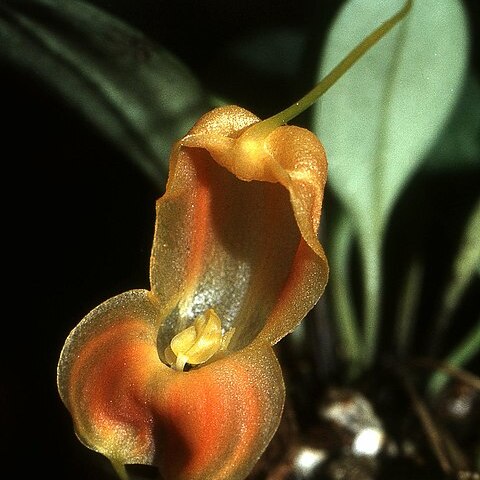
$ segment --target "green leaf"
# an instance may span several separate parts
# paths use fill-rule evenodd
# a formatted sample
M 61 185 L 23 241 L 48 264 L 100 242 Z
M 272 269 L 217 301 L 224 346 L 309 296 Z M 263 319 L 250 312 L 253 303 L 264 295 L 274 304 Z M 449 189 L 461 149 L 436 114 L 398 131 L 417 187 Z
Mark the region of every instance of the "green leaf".
M 461 95 L 444 131 L 440 136 L 423 167 L 434 172 L 441 171 L 476 170 L 480 169 L 480 83 L 474 75 L 470 74 L 465 84 Z
M 341 210 L 326 217 L 329 233 L 326 248 L 327 256 L 330 260 L 330 270 L 328 290 L 331 300 L 331 306 L 337 320 L 336 325 L 340 345 L 339 356 L 349 367 L 348 377 L 355 378 L 361 361 L 361 339 L 359 331 L 359 325 L 355 310 L 351 301 L 351 286 L 350 263 L 354 238 L 351 225 Z
M 396 199 L 406 183 L 439 135 L 456 102 L 464 80 L 468 54 L 468 25 L 461 1 L 456 0 L 416 0 L 407 18 L 375 46 L 326 94 L 314 110 L 314 129 L 325 146 L 329 160 L 329 184 L 342 201 L 362 236 L 380 237 Z M 403 5 L 403 0 L 374 1 L 350 0 L 342 8 L 329 33 L 324 51 L 319 78 L 323 77 L 356 43 Z
M 446 364 L 457 369 L 462 368 L 466 365 L 476 356 L 480 353 L 480 318 L 479 318 L 465 337 L 451 352 L 447 357 L 444 362 Z M 427 388 L 428 393 L 432 396 L 438 395 L 448 380 L 447 376 L 443 372 L 439 371 L 434 373 L 428 383 Z
M 417 313 L 422 291 L 422 283 L 424 276 L 425 264 L 418 258 L 414 258 L 408 267 L 403 289 L 401 292 L 399 305 L 397 309 L 397 316 L 395 324 L 395 342 L 397 351 L 400 355 L 405 356 L 408 350 L 417 317 Z
M 329 160 L 329 185 L 342 203 L 359 243 L 363 273 L 363 341 L 362 362 L 364 368 L 371 365 L 377 353 L 381 302 L 383 236 L 392 208 L 405 185 L 436 140 L 457 101 L 465 76 L 468 53 L 468 26 L 461 2 L 457 0 L 416 0 L 406 18 L 375 46 L 339 80 L 314 108 L 314 130 L 324 144 Z M 341 9 L 328 34 L 319 76 L 323 78 L 354 46 L 404 5 L 404 0 L 370 2 L 351 0 Z
M 480 262 L 480 198 L 479 198 L 472 212 L 465 228 L 455 260 L 453 265 L 451 277 L 444 294 L 433 334 L 431 340 L 433 346 L 433 350 L 437 350 L 438 345 L 442 340 L 450 324 L 452 315 L 455 310 L 458 306 L 466 290 L 475 276 L 477 275 Z M 477 350 L 480 351 L 480 345 L 477 345 Z
M 315 131 L 324 144 L 329 160 L 329 185 L 341 201 L 358 240 L 363 268 L 363 330 L 362 354 L 364 366 L 368 367 L 374 361 L 377 351 L 381 302 L 383 236 L 392 208 L 406 183 L 434 143 L 445 124 L 457 100 L 465 76 L 468 54 L 468 26 L 462 4 L 457 0 L 416 0 L 406 18 L 366 54 L 330 90 L 315 107 L 313 123 Z M 404 0 L 375 1 L 351 0 L 346 3 L 335 20 L 327 37 L 319 78 L 323 78 L 354 46 L 404 5 Z
M 211 107 L 210 100 L 187 68 L 166 50 L 152 43 L 144 35 L 118 19 L 83 1 L 63 0 L 4 0 L 0 6 L 0 59 L 32 76 L 34 81 L 40 80 L 76 109 L 115 145 L 124 151 L 155 182 L 163 184 L 172 143 L 185 133 L 199 116 Z
M 452 284 L 448 291 L 447 298 L 444 303 L 451 305 L 450 307 L 458 303 L 458 297 L 461 296 L 465 289 L 476 273 L 480 265 L 480 197 L 475 207 L 472 212 L 466 227 L 459 251 L 455 260 L 454 267 L 454 277 L 452 280 Z

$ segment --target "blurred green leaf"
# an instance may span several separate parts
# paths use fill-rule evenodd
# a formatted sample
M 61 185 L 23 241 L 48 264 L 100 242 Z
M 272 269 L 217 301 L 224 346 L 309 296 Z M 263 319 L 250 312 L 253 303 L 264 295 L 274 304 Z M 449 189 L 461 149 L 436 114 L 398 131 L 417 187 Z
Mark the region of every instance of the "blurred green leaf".
M 448 291 L 447 298 L 445 303 L 451 306 L 458 303 L 457 297 L 462 294 L 466 287 L 472 279 L 477 270 L 480 265 L 480 199 L 479 199 L 468 221 L 460 247 L 459 251 L 455 260 L 452 285 Z
M 339 356 L 352 371 L 348 373 L 352 378 L 358 373 L 354 370 L 359 367 L 361 351 L 361 340 L 359 330 L 359 322 L 351 301 L 351 286 L 350 263 L 354 238 L 352 224 L 348 221 L 343 211 L 333 212 L 331 217 L 327 215 L 328 228 L 330 228 L 330 233 L 327 238 L 326 251 L 327 255 L 330 260 L 330 270 L 328 290 L 330 294 L 332 307 L 336 314 L 336 326 L 340 343 Z
M 465 367 L 473 358 L 479 354 L 480 346 L 480 318 L 478 318 L 472 328 L 460 342 L 448 355 L 445 360 L 446 364 L 457 369 Z M 433 374 L 427 386 L 428 395 L 434 396 L 438 395 L 448 380 L 447 376 L 441 371 L 439 371 Z
M 375 46 L 348 72 L 339 80 L 314 108 L 313 126 L 315 131 L 324 144 L 329 160 L 329 185 L 341 202 L 358 238 L 363 268 L 363 333 L 362 360 L 366 367 L 374 361 L 378 340 L 381 302 L 383 234 L 394 204 L 406 183 L 436 141 L 457 101 L 465 76 L 468 54 L 468 26 L 462 4 L 457 0 L 416 0 L 406 18 Z M 337 16 L 327 37 L 318 78 L 323 78 L 353 47 L 403 6 L 405 0 L 385 1 L 371 1 L 351 0 L 346 3 Z
M 452 314 L 458 306 L 467 288 L 477 273 L 480 262 L 480 198 L 479 198 L 472 212 L 465 228 L 455 260 L 453 265 L 451 277 L 442 300 L 435 328 L 431 340 L 434 351 L 438 349 L 438 345 L 442 340 L 451 321 Z M 480 343 L 477 347 L 477 352 L 480 352 Z
M 34 81 L 41 80 L 76 109 L 114 144 L 125 152 L 154 181 L 161 184 L 165 181 L 169 153 L 172 143 L 183 135 L 200 115 L 212 107 L 210 100 L 187 68 L 167 51 L 151 42 L 140 33 L 128 25 L 86 2 L 74 0 L 3 0 L 0 6 L 0 58 L 32 76 Z
M 362 236 L 381 236 L 395 200 L 413 172 L 437 138 L 456 102 L 464 79 L 468 53 L 468 26 L 461 2 L 457 0 L 423 0 L 415 2 L 407 18 L 357 63 L 328 93 L 315 108 L 314 129 L 325 146 L 329 160 L 329 181 L 332 188 L 342 201 Z M 341 9 L 328 35 L 319 77 L 323 77 L 356 43 L 403 5 L 403 0 L 375 1 L 351 0 Z
M 411 341 L 417 313 L 422 291 L 422 284 L 424 277 L 425 266 L 421 259 L 415 257 L 408 266 L 403 289 L 400 293 L 400 301 L 397 310 L 397 317 L 395 320 L 395 344 L 398 354 L 404 356 L 407 352 Z
M 472 73 L 467 79 L 461 95 L 453 113 L 449 120 L 444 132 L 440 135 L 439 140 L 429 154 L 424 166 L 432 171 L 468 169 L 480 169 L 480 83 Z

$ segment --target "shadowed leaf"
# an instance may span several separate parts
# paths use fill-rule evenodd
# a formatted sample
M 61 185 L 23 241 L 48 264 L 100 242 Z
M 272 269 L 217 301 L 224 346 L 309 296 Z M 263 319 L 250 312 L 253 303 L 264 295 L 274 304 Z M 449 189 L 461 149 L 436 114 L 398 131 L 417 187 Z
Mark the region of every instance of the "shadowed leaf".
M 212 107 L 211 102 L 187 68 L 167 51 L 149 41 L 141 33 L 99 9 L 83 1 L 49 0 L 5 0 L 0 7 L 0 59 L 19 68 L 36 81 L 40 80 L 76 109 L 114 144 L 125 152 L 156 183 L 164 184 L 169 153 L 172 143 L 183 135 L 200 115 Z

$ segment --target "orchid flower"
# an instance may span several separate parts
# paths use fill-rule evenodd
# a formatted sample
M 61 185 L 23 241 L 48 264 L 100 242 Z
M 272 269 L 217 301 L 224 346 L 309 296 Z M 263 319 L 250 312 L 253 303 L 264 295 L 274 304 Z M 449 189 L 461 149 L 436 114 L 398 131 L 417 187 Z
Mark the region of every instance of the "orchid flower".
M 156 204 L 156 225 L 150 263 L 151 290 L 132 290 L 109 299 L 89 313 L 68 335 L 58 363 L 58 390 L 72 416 L 76 434 L 86 446 L 108 457 L 121 477 L 127 478 L 126 464 L 156 465 L 165 480 L 242 480 L 248 475 L 278 428 L 284 403 L 285 389 L 280 366 L 272 346 L 296 328 L 322 295 L 328 279 L 328 264 L 318 234 L 327 169 L 326 155 L 320 141 L 309 130 L 284 124 L 333 83 L 331 78 L 302 102 L 262 122 L 253 114 L 237 106 L 219 107 L 201 117 L 186 136 L 173 147 L 166 191 Z M 369 46 L 352 53 L 336 71 L 337 79 Z
M 58 382 L 61 396 L 73 416 L 76 433 L 85 445 L 107 456 L 116 464 L 156 464 L 165 479 L 242 479 L 250 471 L 276 431 L 281 415 L 285 395 L 281 370 L 271 346 L 295 328 L 319 298 L 327 282 L 327 262 L 317 236 L 326 172 L 326 158 L 321 144 L 311 132 L 291 125 L 277 128 L 260 143 L 250 138 L 251 126 L 260 125 L 257 117 L 238 107 L 223 107 L 206 114 L 173 149 L 166 192 L 157 204 L 157 219 L 150 267 L 151 291 L 135 290 L 115 296 L 89 313 L 69 335 L 60 358 Z

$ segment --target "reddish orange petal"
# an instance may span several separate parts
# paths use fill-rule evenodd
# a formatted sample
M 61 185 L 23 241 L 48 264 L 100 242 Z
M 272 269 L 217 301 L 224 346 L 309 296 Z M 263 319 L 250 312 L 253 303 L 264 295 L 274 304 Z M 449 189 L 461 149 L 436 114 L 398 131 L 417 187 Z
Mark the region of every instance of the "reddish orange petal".
M 140 463 L 157 465 L 166 480 L 243 479 L 253 467 L 277 428 L 284 401 L 284 390 L 281 370 L 270 346 L 259 344 L 189 372 L 177 372 L 164 365 L 158 358 L 155 322 L 158 306 L 147 291 L 135 291 L 123 294 L 106 302 L 89 314 L 72 333 L 67 341 L 59 363 L 58 383 L 62 398 L 72 414 L 78 436 L 89 447 L 107 456 L 116 464 Z
M 157 463 L 166 479 L 185 480 L 223 479 L 240 480 L 246 477 L 270 441 L 278 426 L 284 402 L 284 390 L 281 370 L 270 346 L 261 346 L 249 348 L 202 367 L 185 373 L 170 371 L 169 380 L 162 393 L 156 399 L 152 399 L 159 443 Z M 163 379 L 157 378 L 158 386 Z
M 71 413 L 77 435 L 86 446 L 103 454 L 114 461 L 120 459 L 125 463 L 152 463 L 154 447 L 151 429 L 152 415 L 145 409 L 143 392 L 149 380 L 150 372 L 143 367 L 150 364 L 168 370 L 159 360 L 155 347 L 157 332 L 155 325 L 158 314 L 157 305 L 148 291 L 139 290 L 125 293 L 106 301 L 87 315 L 71 333 L 67 339 L 61 354 L 58 367 L 58 388 L 63 401 Z

